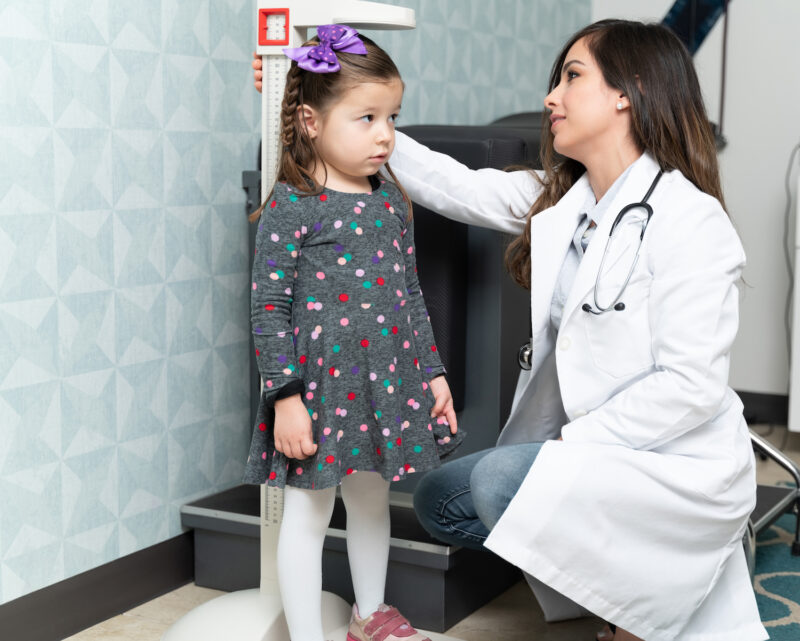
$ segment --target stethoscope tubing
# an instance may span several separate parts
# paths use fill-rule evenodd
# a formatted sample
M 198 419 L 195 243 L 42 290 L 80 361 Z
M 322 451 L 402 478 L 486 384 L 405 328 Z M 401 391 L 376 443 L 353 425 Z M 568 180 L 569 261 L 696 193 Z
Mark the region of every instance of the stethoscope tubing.
M 659 170 L 642 201 L 624 206 L 617 215 L 611 227 L 593 289 L 593 298 L 595 309 L 588 305 L 584 305 L 582 309 L 587 312 L 599 315 L 614 309 L 620 311 L 625 308 L 624 303 L 619 302 L 624 293 L 632 276 L 638 260 L 644 235 L 654 211 L 648 201 L 656 186 L 663 175 L 663 170 Z M 598 286 L 608 252 L 608 248 L 615 229 L 627 213 L 635 209 L 642 209 L 646 212 L 647 216 L 643 223 L 638 246 L 633 261 L 621 288 L 611 303 L 605 306 L 601 306 L 598 301 Z

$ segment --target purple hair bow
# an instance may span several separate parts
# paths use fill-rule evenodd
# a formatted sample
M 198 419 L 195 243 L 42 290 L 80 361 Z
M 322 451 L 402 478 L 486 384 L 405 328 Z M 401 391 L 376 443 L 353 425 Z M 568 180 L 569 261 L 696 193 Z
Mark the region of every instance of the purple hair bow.
M 320 41 L 320 45 L 295 48 L 286 48 L 282 51 L 291 59 L 297 61 L 299 67 L 308 71 L 316 73 L 330 73 L 339 71 L 341 67 L 337 57 L 334 51 L 363 55 L 367 55 L 367 49 L 355 29 L 344 25 L 333 24 L 329 25 L 322 25 L 317 28 L 317 34 Z

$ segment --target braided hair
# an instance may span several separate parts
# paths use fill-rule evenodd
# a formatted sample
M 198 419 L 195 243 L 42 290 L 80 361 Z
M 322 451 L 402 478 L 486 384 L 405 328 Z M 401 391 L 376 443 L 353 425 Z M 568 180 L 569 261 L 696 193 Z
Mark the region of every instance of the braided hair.
M 341 69 L 333 73 L 314 73 L 300 68 L 294 60 L 287 74 L 284 95 L 281 107 L 279 136 L 281 144 L 275 182 L 288 182 L 300 195 L 309 196 L 318 195 L 325 186 L 316 181 L 312 173 L 320 160 L 312 140 L 300 115 L 303 105 L 309 105 L 322 114 L 340 99 L 345 92 L 359 84 L 369 82 L 388 82 L 401 79 L 399 71 L 387 53 L 370 39 L 359 34 L 367 50 L 367 55 L 336 52 Z M 399 188 L 408 206 L 410 219 L 411 213 L 411 201 L 387 163 L 383 166 L 389 177 Z M 272 190 L 265 201 L 250 217 L 251 222 L 257 220 L 271 196 Z M 302 46 L 315 46 L 320 43 L 316 36 Z

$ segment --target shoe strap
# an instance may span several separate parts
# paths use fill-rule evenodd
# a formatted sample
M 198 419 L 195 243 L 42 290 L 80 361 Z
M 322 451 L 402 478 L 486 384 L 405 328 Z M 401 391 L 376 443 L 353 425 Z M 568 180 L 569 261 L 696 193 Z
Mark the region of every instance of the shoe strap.
M 364 627 L 364 632 L 370 637 L 371 641 L 383 641 L 391 635 L 400 638 L 413 636 L 418 632 L 413 628 L 405 617 L 401 615 L 396 608 L 392 607 L 387 610 L 375 613 L 370 622 Z

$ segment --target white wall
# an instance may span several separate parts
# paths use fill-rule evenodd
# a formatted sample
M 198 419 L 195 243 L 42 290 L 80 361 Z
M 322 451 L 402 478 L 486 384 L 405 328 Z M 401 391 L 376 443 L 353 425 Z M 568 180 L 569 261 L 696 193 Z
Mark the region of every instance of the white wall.
M 736 390 L 786 395 L 788 389 L 788 357 L 783 318 L 788 286 L 788 277 L 783 256 L 783 232 L 786 198 L 783 182 L 791 150 L 800 140 L 800 5 L 796 0 L 737 0 L 729 3 L 728 50 L 724 127 L 728 145 L 720 154 L 723 187 L 729 211 L 741 235 L 748 257 L 742 301 L 739 334 L 732 356 L 731 383 Z M 718 120 L 721 65 L 722 23 L 720 19 L 696 55 L 695 60 L 708 111 L 713 122 Z M 592 20 L 613 17 L 660 21 L 672 4 L 672 0 L 652 0 L 646 3 L 629 0 L 592 0 Z

